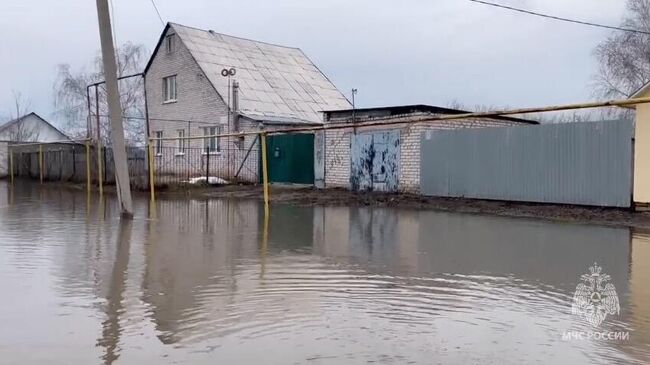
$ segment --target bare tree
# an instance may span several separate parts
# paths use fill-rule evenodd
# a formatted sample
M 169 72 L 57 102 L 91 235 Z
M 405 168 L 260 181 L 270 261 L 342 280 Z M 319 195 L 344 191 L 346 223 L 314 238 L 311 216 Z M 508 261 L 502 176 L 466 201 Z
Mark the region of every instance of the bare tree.
M 39 136 L 39 131 L 37 125 L 29 125 L 25 120 L 21 119 L 26 116 L 31 108 L 31 102 L 29 98 L 23 96 L 19 91 L 13 90 L 12 92 L 13 102 L 13 106 L 7 118 L 7 122 L 15 121 L 7 128 L 7 136 L 8 140 L 16 142 L 34 142 L 38 140 Z
M 12 94 L 14 106 L 12 113 L 11 119 L 16 119 L 27 114 L 29 109 L 31 108 L 31 100 L 28 98 L 23 96 L 21 92 L 16 90 L 12 90 Z
M 599 68 L 594 78 L 594 93 L 596 97 L 608 99 L 628 98 L 650 80 L 650 34 L 617 31 L 613 33 L 596 47 L 594 54 L 599 64 Z M 621 24 L 622 27 L 635 29 L 645 32 L 650 32 L 650 0 L 627 0 L 627 12 Z
M 511 117 L 517 117 L 533 121 L 537 121 L 542 124 L 554 124 L 576 122 L 585 122 L 603 119 L 606 114 L 601 111 L 600 113 L 592 110 L 570 110 L 568 111 L 564 111 L 537 113 L 533 113 L 517 115 L 511 115 Z M 457 100 L 454 100 L 447 104 L 449 108 L 474 112 L 488 112 L 512 109 L 511 107 L 507 106 L 500 107 L 477 104 L 472 107 L 467 106 Z
M 54 86 L 54 95 L 56 112 L 65 122 L 65 128 L 69 135 L 75 138 L 85 138 L 88 132 L 92 138 L 96 135 L 96 104 L 94 88 L 90 89 L 90 114 L 88 108 L 86 87 L 91 84 L 104 81 L 103 64 L 99 51 L 94 60 L 90 71 L 83 70 L 73 71 L 69 64 L 62 64 L 58 66 L 58 74 Z M 119 81 L 120 97 L 125 120 L 124 126 L 127 143 L 131 145 L 141 144 L 144 140 L 144 92 L 143 81 L 141 77 L 134 77 Z M 136 45 L 129 42 L 116 49 L 118 77 L 141 73 L 148 58 L 148 53 L 143 45 Z M 98 89 L 100 129 L 102 140 L 105 145 L 110 142 L 110 124 L 105 86 L 101 84 Z M 90 124 L 91 130 L 86 127 Z M 89 124 L 88 115 L 91 119 Z
M 538 121 L 542 124 L 553 124 L 570 123 L 596 121 L 604 119 L 604 116 L 597 113 L 592 110 L 586 110 L 574 110 L 550 112 L 536 113 L 527 114 L 521 116 L 524 118 Z

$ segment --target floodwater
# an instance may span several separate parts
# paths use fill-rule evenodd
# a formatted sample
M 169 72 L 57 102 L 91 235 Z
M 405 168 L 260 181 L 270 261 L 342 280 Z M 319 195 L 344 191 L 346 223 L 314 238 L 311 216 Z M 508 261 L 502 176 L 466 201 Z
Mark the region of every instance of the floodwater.
M 112 196 L 102 201 L 85 193 L 21 182 L 12 188 L 0 182 L 0 364 L 186 363 L 199 364 L 515 364 L 526 363 L 583 364 L 646 363 L 650 361 L 650 236 L 625 229 L 518 219 L 372 207 L 304 207 L 273 205 L 267 222 L 258 200 L 159 200 L 154 208 L 143 198 L 135 200 L 136 214 L 132 223 L 120 223 Z M 577 284 L 595 261 L 612 280 L 620 303 L 620 314 L 611 314 L 596 328 L 571 310 Z M 593 333 L 620 333 L 619 338 L 604 338 Z

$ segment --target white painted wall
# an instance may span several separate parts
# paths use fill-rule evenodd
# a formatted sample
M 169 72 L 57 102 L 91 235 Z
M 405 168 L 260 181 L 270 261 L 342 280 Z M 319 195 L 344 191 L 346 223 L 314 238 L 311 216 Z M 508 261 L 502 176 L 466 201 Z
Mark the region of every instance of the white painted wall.
M 27 131 L 33 132 L 33 137 L 28 141 L 33 142 L 52 142 L 69 140 L 67 136 L 46 122 L 37 115 L 32 113 L 22 118 L 19 122 L 12 125 L 5 130 L 0 131 L 0 141 L 4 140 L 6 141 L 11 140 L 13 135 L 20 129 Z

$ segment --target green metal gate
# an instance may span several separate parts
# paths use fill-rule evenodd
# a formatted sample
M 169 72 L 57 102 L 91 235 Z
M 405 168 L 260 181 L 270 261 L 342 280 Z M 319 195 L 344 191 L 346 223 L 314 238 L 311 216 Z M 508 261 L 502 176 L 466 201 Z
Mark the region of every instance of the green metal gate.
M 286 135 L 267 136 L 267 154 L 269 174 L 269 182 L 274 182 L 304 184 L 314 184 L 314 134 L 288 134 Z

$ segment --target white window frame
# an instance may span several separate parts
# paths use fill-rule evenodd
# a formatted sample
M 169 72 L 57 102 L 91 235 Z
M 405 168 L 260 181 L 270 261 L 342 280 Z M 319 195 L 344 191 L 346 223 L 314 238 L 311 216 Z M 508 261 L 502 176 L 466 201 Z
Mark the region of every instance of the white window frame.
M 163 103 L 171 103 L 177 101 L 177 86 L 176 75 L 172 75 L 163 78 L 162 83 Z
M 203 154 L 205 154 L 209 151 L 210 154 L 218 154 L 221 152 L 220 137 L 211 137 L 209 138 L 203 138 Z M 221 133 L 222 128 L 221 124 L 216 126 L 203 127 L 203 135 L 205 136 L 216 135 Z
M 159 131 L 155 131 L 155 138 L 157 138 L 155 142 L 155 155 L 158 156 L 162 156 L 163 148 L 163 141 L 158 138 L 163 138 L 163 131 L 161 130 Z
M 175 155 L 184 155 L 186 150 L 186 139 L 184 139 L 185 135 L 185 129 L 178 129 L 177 132 L 177 137 L 180 137 L 177 141 L 177 147 Z
M 175 34 L 170 34 L 165 37 L 165 45 L 167 54 L 170 54 L 174 52 L 175 50 L 175 45 L 176 41 L 175 38 Z

